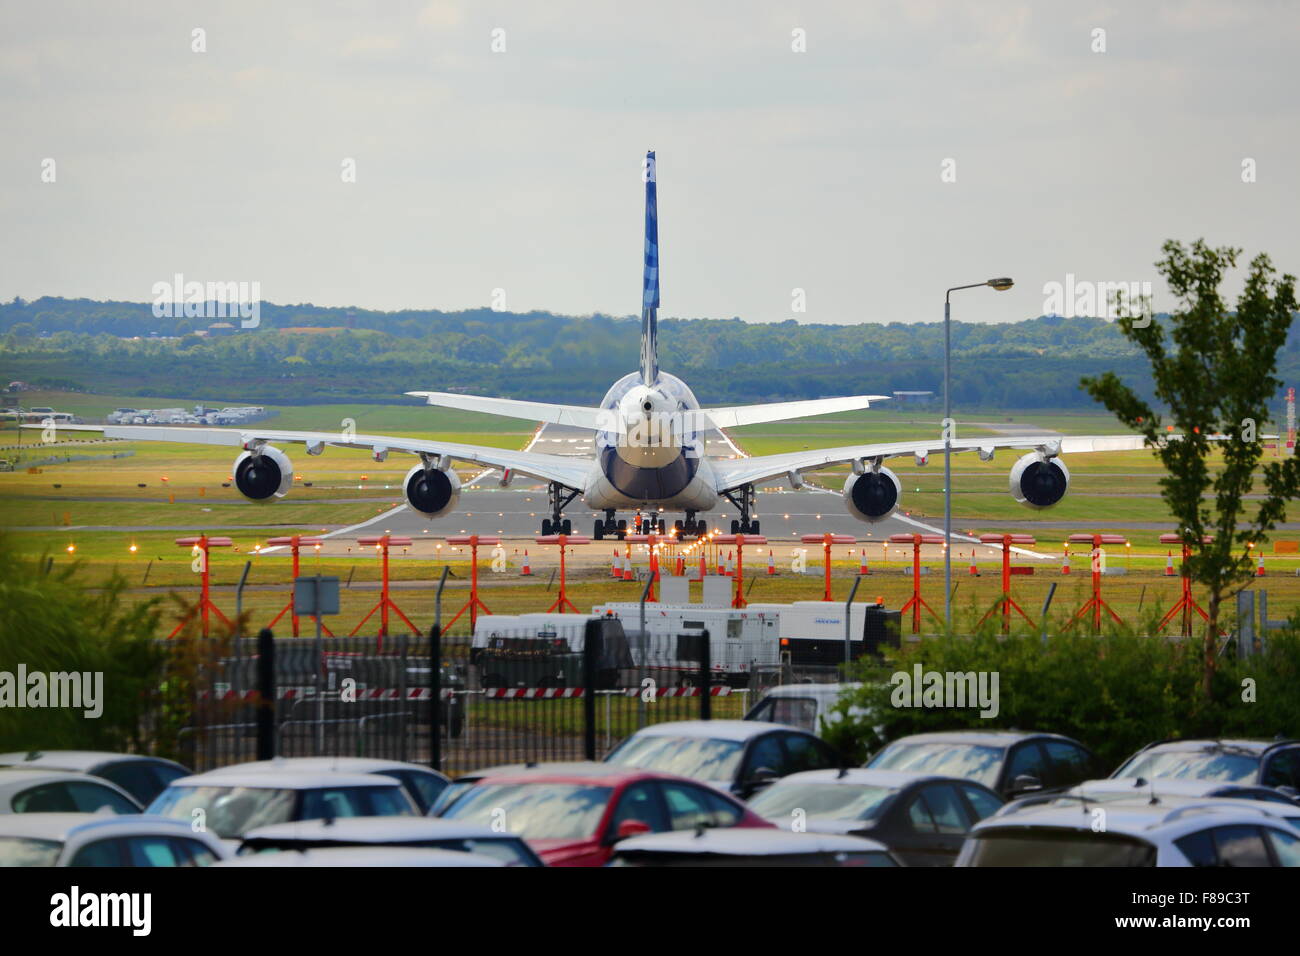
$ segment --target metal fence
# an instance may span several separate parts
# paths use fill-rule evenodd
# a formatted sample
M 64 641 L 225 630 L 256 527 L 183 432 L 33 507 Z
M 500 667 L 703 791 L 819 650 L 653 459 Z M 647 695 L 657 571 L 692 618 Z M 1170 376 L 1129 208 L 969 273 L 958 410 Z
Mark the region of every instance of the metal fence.
M 743 717 L 757 688 L 789 676 L 730 664 L 705 630 L 651 639 L 613 619 L 590 620 L 574 615 L 571 624 L 515 625 L 478 634 L 469 647 L 443 640 L 436 627 L 429 637 L 275 639 L 266 631 L 257 638 L 233 639 L 192 665 L 179 738 L 181 759 L 197 770 L 273 756 L 369 756 L 425 763 L 452 775 L 487 766 L 534 761 L 598 759 L 638 728 L 661 721 Z

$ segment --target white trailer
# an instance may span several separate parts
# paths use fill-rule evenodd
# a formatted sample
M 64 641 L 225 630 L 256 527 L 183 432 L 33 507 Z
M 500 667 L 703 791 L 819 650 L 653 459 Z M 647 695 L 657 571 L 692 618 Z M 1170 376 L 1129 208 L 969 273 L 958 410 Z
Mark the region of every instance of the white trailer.
M 844 649 L 846 605 L 840 602 L 799 601 L 788 604 L 751 604 L 748 610 L 778 615 L 781 650 L 788 653 L 793 664 L 838 664 L 844 661 Z M 851 606 L 849 633 L 851 656 L 854 660 L 862 654 L 869 623 L 881 629 L 879 637 L 884 639 L 884 630 L 897 626 L 898 611 L 886 611 L 875 604 L 855 603 Z

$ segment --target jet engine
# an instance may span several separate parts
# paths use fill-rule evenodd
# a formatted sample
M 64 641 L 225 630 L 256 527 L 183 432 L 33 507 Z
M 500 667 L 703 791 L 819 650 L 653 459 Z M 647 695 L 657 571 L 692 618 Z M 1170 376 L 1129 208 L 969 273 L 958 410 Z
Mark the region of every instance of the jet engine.
M 404 481 L 405 497 L 412 508 L 431 519 L 443 516 L 452 510 L 458 502 L 461 489 L 460 481 L 455 471 L 449 468 L 445 471 L 418 464 L 408 472 Z
M 232 472 L 235 485 L 239 492 L 248 499 L 261 501 L 273 497 L 283 497 L 291 487 L 294 475 L 292 463 L 285 453 L 271 446 L 262 446 L 259 451 L 243 451 L 235 461 Z
M 1037 453 L 1030 453 L 1019 459 L 1011 470 L 1009 478 L 1010 492 L 1016 501 L 1030 508 L 1041 509 L 1054 506 L 1065 496 L 1069 482 L 1069 471 L 1059 457 L 1046 458 Z
M 882 467 L 877 471 L 867 471 L 862 475 L 851 474 L 845 483 L 843 491 L 847 511 L 856 518 L 872 523 L 886 519 L 897 509 L 901 496 L 901 485 L 896 475 L 887 468 Z

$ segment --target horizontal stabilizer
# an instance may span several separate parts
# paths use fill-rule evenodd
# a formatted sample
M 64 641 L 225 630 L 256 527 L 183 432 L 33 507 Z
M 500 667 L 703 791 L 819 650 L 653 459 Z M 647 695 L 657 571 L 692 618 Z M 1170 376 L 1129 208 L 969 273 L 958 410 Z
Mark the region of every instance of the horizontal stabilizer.
M 425 398 L 429 405 L 452 408 L 532 421 L 571 426 L 595 430 L 610 430 L 615 418 L 609 411 L 597 408 L 439 392 L 411 391 L 404 394 Z
M 718 428 L 724 428 L 795 419 L 867 408 L 874 402 L 888 400 L 890 396 L 876 395 L 862 395 L 824 399 L 703 409 L 703 414 Z

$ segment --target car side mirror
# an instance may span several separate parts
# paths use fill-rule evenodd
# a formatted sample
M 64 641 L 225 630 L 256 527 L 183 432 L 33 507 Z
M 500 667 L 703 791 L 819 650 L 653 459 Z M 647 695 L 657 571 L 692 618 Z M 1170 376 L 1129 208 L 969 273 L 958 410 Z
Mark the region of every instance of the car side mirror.
M 778 779 L 780 775 L 776 771 L 769 767 L 764 766 L 756 768 L 744 782 L 745 788 L 751 792 L 768 786 Z
M 628 838 L 653 832 L 651 826 L 641 820 L 629 819 L 620 822 L 613 836 L 606 841 L 611 844 L 619 842 Z
M 1016 795 L 1041 790 L 1042 786 L 1040 779 L 1035 776 L 1028 774 L 1022 774 L 1014 778 L 1010 790 L 1010 795 Z

